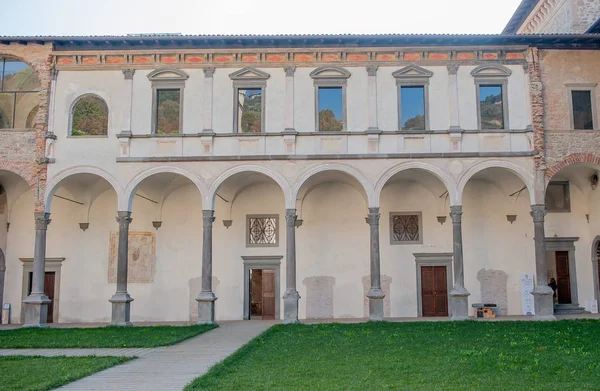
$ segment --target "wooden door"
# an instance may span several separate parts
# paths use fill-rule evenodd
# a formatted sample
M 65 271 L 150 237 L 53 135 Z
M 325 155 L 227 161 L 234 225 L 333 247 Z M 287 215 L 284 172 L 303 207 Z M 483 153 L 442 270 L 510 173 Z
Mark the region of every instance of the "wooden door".
M 569 264 L 568 251 L 556 251 L 555 255 L 556 261 L 556 272 L 557 276 L 556 280 L 557 284 L 557 296 L 558 304 L 571 304 L 571 290 L 570 283 Z
M 262 319 L 275 319 L 275 301 L 276 297 L 275 292 L 275 270 L 262 270 Z
M 53 310 L 54 302 L 55 280 L 55 272 L 45 272 L 44 291 L 45 295 L 52 301 L 48 305 L 47 319 L 47 323 L 53 323 L 53 316 L 54 318 Z M 33 273 L 29 271 L 28 286 L 27 295 L 30 295 L 32 290 L 32 279 Z
M 421 266 L 421 285 L 422 307 L 422 314 L 424 317 L 435 316 L 448 316 L 447 276 L 446 271 L 446 266 Z

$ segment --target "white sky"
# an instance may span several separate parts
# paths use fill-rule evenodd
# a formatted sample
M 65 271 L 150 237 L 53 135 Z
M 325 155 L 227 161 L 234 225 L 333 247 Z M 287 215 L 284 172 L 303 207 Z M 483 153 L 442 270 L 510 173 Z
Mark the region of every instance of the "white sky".
M 522 0 L 297 0 L 92 0 L 0 0 L 0 35 L 123 35 L 129 33 L 171 33 L 176 32 L 186 34 L 327 34 L 344 33 L 360 34 L 383 33 L 500 33 Z

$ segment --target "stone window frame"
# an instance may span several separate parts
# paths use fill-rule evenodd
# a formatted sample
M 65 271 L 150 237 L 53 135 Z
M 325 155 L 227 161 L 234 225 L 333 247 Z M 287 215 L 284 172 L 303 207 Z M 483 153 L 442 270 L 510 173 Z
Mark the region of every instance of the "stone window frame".
M 450 297 L 449 293 L 453 286 L 453 253 L 412 253 L 415 258 L 416 268 L 417 294 L 417 316 L 422 318 L 422 290 L 421 267 L 424 266 L 446 266 L 447 281 L 448 311 L 448 316 L 452 316 L 452 309 L 450 305 Z
M 510 130 L 508 96 L 508 80 L 512 72 L 509 68 L 498 64 L 484 64 L 486 65 L 481 65 L 472 70 L 471 72 L 476 88 L 477 122 L 478 131 L 487 131 Z M 482 129 L 481 118 L 480 91 L 480 86 L 495 86 L 497 85 L 501 86 L 502 98 L 503 120 L 503 129 Z
M 546 252 L 564 251 L 568 252 L 570 287 L 571 301 L 572 305 L 579 306 L 577 282 L 576 259 L 576 251 L 575 242 L 579 240 L 579 237 L 545 237 Z
M 409 211 L 407 212 L 389 212 L 389 227 L 390 245 L 414 245 L 423 244 L 423 231 L 424 233 L 423 224 L 422 211 Z M 419 224 L 419 241 L 395 241 L 393 233 L 394 233 L 393 224 L 393 217 L 400 215 L 417 215 Z
M 571 213 L 570 187 L 570 181 L 550 181 L 547 186 L 548 187 L 551 185 L 561 185 L 563 188 L 564 197 L 567 204 L 568 202 L 568 207 L 563 209 L 549 209 L 547 204 L 546 209 L 548 213 Z M 547 192 L 547 187 L 546 190 Z
M 250 248 L 257 247 L 279 247 L 279 235 L 280 227 L 279 214 L 246 214 L 246 247 Z M 276 228 L 275 233 L 275 243 L 271 244 L 267 243 L 264 244 L 260 243 L 250 243 L 250 218 L 275 218 L 275 224 Z
M 244 297 L 243 320 L 250 320 L 250 299 L 249 295 L 250 285 L 250 269 L 275 270 L 275 320 L 280 319 L 280 266 L 283 255 L 267 255 L 265 256 L 242 256 L 244 271 Z
M 319 128 L 319 101 L 318 97 L 319 93 L 319 88 L 333 88 L 342 87 L 342 132 L 348 130 L 347 117 L 347 80 L 351 77 L 351 73 L 344 68 L 335 66 L 323 66 L 313 70 L 309 75 L 313 79 L 314 91 L 315 113 L 315 132 L 336 133 L 331 131 L 321 131 Z
M 433 75 L 433 72 L 421 67 L 411 64 L 392 73 L 392 76 L 396 79 L 397 93 L 398 127 L 398 131 L 411 132 L 417 132 L 420 130 L 402 130 L 402 118 L 401 91 L 402 87 L 409 87 L 422 86 L 424 89 L 424 102 L 425 130 L 430 130 L 430 118 L 429 111 L 430 107 L 429 100 L 429 88 L 430 80 Z
M 45 272 L 55 272 L 55 282 L 53 306 L 53 324 L 59 323 L 60 286 L 61 280 L 61 273 L 62 263 L 65 259 L 63 256 L 58 258 L 46 258 L 45 263 Z M 22 263 L 22 293 L 20 322 L 24 324 L 25 314 L 25 303 L 22 302 L 28 295 L 29 272 L 33 273 L 33 258 L 18 258 Z
M 151 83 L 152 95 L 151 134 L 155 136 L 166 136 L 179 134 L 183 134 L 183 123 L 184 91 L 185 83 L 189 76 L 183 71 L 177 68 L 166 67 L 154 70 L 148 74 L 148 78 Z M 179 132 L 162 134 L 157 133 L 158 119 L 158 90 L 170 90 L 172 89 L 178 89 L 180 94 L 179 103 Z
M 570 129 L 580 131 L 591 131 L 598 130 L 597 112 L 596 91 L 597 83 L 569 83 L 565 85 L 568 95 L 569 111 Z M 592 129 L 575 129 L 574 120 L 574 111 L 572 97 L 572 91 L 589 91 L 591 100 L 592 112 L 592 119 L 593 125 Z
M 95 92 L 86 92 L 76 97 L 71 104 L 69 111 L 68 126 L 67 138 L 72 139 L 104 138 L 108 138 L 110 131 L 110 117 L 111 111 L 108 104 L 107 100 L 102 96 Z M 76 136 L 72 135 L 73 117 L 74 111 L 76 106 L 80 100 L 84 98 L 91 96 L 101 99 L 107 107 L 107 135 L 82 135 Z
M 232 133 L 241 134 L 247 134 L 240 131 L 238 121 L 238 111 L 239 89 L 254 89 L 261 88 L 261 133 L 265 133 L 266 125 L 266 93 L 267 81 L 270 77 L 269 73 L 253 68 L 246 67 L 228 75 L 232 81 L 233 91 L 233 128 Z

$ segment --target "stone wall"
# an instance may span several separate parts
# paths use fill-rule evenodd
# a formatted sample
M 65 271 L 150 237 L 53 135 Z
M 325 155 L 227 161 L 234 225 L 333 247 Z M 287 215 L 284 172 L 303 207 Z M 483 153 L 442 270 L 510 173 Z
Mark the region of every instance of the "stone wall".
M 600 3 L 596 0 L 540 0 L 537 5 L 520 27 L 517 32 L 521 34 L 537 34 L 541 33 L 548 34 L 555 34 L 584 33 L 600 16 Z
M 34 192 L 36 210 L 43 210 L 46 175 L 46 163 L 41 163 L 45 153 L 45 133 L 47 129 L 49 98 L 51 74 L 51 59 L 52 43 L 41 44 L 33 43 L 23 44 L 13 43 L 9 45 L 0 44 L 0 56 L 12 56 L 27 62 L 37 73 L 41 83 L 40 91 L 38 95 L 39 101 L 39 110 L 35 119 L 34 132 L 18 132 L 4 131 L 0 132 L 0 170 L 7 170 L 18 174 L 25 179 Z

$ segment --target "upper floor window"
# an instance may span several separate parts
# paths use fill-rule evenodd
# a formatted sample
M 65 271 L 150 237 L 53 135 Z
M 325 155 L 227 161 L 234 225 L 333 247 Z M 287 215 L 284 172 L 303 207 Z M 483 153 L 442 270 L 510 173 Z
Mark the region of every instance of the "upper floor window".
M 265 97 L 266 83 L 270 75 L 265 72 L 255 69 L 249 68 L 245 68 L 229 74 L 229 76 L 233 82 L 234 94 L 234 120 L 233 133 L 260 133 L 265 131 Z
M 342 68 L 332 66 L 317 68 L 309 74 L 314 79 L 315 95 L 315 108 L 316 112 L 315 127 L 317 131 L 342 131 L 347 129 L 346 110 L 346 91 L 347 79 L 352 75 L 348 71 Z
M 595 88 L 596 84 L 573 84 L 567 86 L 570 93 L 571 119 L 571 125 L 573 129 L 580 130 L 592 130 L 595 126 Z
M 179 69 L 171 68 L 164 68 L 153 71 L 148 75 L 148 79 L 152 82 L 153 101 L 152 108 L 152 132 L 155 134 L 177 134 L 182 133 L 183 121 L 183 94 L 185 82 L 188 78 L 187 74 Z
M 548 185 L 546 190 L 545 197 L 545 202 L 546 208 L 548 212 L 571 212 L 570 200 L 570 196 L 569 181 L 551 181 Z
M 70 135 L 75 136 L 106 136 L 108 133 L 108 107 L 106 103 L 103 99 L 96 95 L 89 94 L 81 97 L 74 104 L 71 115 L 71 128 Z
M 478 128 L 483 130 L 504 129 L 510 129 L 508 119 L 507 88 L 508 78 L 513 72 L 509 69 L 500 65 L 482 65 L 475 68 L 471 73 L 474 78 L 477 90 L 478 122 Z
M 398 103 L 399 129 L 404 130 L 425 130 L 429 129 L 429 118 L 428 92 L 429 80 L 433 74 L 432 72 L 423 68 L 414 65 L 410 65 L 391 74 L 395 77 L 398 90 Z
M 39 109 L 38 104 L 38 93 L 41 87 L 40 81 L 35 71 L 26 63 L 10 57 L 0 57 L 0 129 L 32 129 L 35 125 L 35 118 Z

